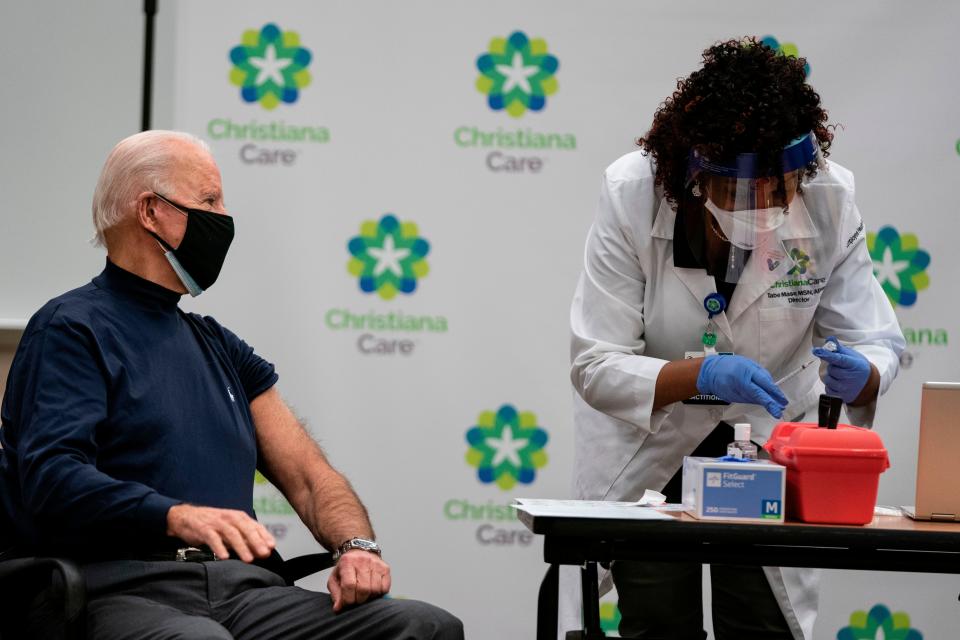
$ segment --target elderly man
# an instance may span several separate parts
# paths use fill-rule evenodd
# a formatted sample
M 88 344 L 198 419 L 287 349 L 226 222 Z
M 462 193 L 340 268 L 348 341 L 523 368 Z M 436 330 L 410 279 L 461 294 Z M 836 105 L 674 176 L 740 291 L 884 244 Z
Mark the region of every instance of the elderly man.
M 51 300 L 29 321 L 11 369 L 2 410 L 0 473 L 0 513 L 14 529 L 17 545 L 80 560 L 88 587 L 88 629 L 93 638 L 463 638 L 461 622 L 441 609 L 415 601 L 378 598 L 390 590 L 390 568 L 381 558 L 365 508 L 343 476 L 334 470 L 276 391 L 274 367 L 216 320 L 181 311 L 177 305 L 182 293 L 197 295 L 215 282 L 234 234 L 233 219 L 226 214 L 219 171 L 204 142 L 182 132 L 149 131 L 124 139 L 109 154 L 94 194 L 93 215 L 98 239 L 107 249 L 106 269 L 89 284 Z M 276 541 L 256 519 L 252 507 L 253 476 L 257 468 L 279 487 L 319 542 L 339 555 L 328 582 L 329 595 L 285 586 L 280 576 L 254 563 L 271 555 Z M 201 547 L 184 562 L 176 560 L 179 547 Z

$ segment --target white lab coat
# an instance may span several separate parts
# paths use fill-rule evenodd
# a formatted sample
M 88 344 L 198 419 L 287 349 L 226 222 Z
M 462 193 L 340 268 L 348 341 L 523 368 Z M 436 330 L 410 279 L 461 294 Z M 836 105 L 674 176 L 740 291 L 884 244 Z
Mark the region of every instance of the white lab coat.
M 687 351 L 702 351 L 701 339 L 707 319 L 702 300 L 716 289 L 714 279 L 702 269 L 677 268 L 673 263 L 673 235 L 676 214 L 654 183 L 654 161 L 640 150 L 618 159 L 605 171 L 597 215 L 586 242 L 584 266 L 571 308 L 571 377 L 575 390 L 574 494 L 583 499 L 638 500 L 645 489 L 661 489 L 680 467 L 683 460 L 719 423 L 751 422 L 754 441 L 764 443 L 776 422 L 761 407 L 749 405 L 707 406 L 677 403 L 653 411 L 656 377 L 668 361 L 682 359 Z M 832 334 L 867 357 L 880 372 L 880 393 L 885 393 L 899 369 L 899 355 L 906 345 L 892 308 L 875 278 L 865 242 L 865 228 L 854 201 L 853 174 L 831 162 L 792 201 L 787 221 L 754 250 L 725 312 L 716 318 L 718 351 L 731 351 L 752 359 L 769 370 L 775 381 L 811 358 L 810 348 Z M 767 576 L 796 640 L 811 640 L 817 607 L 817 571 L 804 569 L 767 568 Z M 815 406 L 823 386 L 813 365 L 781 386 L 790 402 L 784 418 L 795 419 Z M 867 407 L 847 408 L 848 421 L 870 427 L 877 403 Z M 810 262 L 797 266 L 793 249 L 804 251 Z

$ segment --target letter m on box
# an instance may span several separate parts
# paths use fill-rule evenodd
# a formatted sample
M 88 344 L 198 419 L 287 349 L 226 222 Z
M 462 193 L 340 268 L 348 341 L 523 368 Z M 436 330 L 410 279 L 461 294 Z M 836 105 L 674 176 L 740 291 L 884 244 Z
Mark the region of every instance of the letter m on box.
M 768 518 L 781 518 L 781 500 L 762 500 L 761 517 Z

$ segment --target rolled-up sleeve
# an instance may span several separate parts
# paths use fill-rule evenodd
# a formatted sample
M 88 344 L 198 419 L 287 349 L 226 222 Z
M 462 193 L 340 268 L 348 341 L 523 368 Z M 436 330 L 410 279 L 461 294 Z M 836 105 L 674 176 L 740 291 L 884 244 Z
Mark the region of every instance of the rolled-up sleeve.
M 616 181 L 604 176 L 597 214 L 586 241 L 583 271 L 578 282 L 571 309 L 571 380 L 576 390 L 587 404 L 599 411 L 647 431 L 656 432 L 670 408 L 654 412 L 653 405 L 657 378 L 661 369 L 669 361 L 645 356 L 643 299 L 645 288 L 648 284 L 639 255 L 643 248 L 636 246 L 637 239 L 624 217 L 624 200 L 634 203 L 652 198 L 651 186 L 632 181 Z

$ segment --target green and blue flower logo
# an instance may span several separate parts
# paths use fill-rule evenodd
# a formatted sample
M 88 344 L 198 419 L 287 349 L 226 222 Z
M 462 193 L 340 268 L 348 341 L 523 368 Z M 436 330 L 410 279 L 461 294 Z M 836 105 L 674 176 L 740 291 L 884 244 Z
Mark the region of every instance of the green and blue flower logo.
M 793 43 L 782 43 L 775 37 L 771 35 L 767 35 L 761 39 L 761 43 L 769 47 L 778 53 L 785 56 L 797 58 L 800 57 L 797 45 Z M 804 66 L 805 77 L 809 77 L 811 71 L 809 63 L 805 63 Z
M 299 34 L 293 31 L 283 31 L 273 23 L 264 25 L 260 31 L 248 30 L 241 35 L 241 44 L 231 49 L 229 56 L 234 66 L 230 73 L 230 82 L 241 89 L 241 98 L 248 103 L 259 102 L 264 109 L 272 110 L 281 103 L 292 104 L 298 99 L 300 90 L 310 83 L 311 77 L 306 68 L 311 60 L 311 52 L 300 45 Z
M 616 603 L 610 602 L 601 602 L 599 607 L 600 623 L 601 630 L 607 633 L 611 633 L 618 632 L 620 622 L 622 618 L 621 613 Z
M 503 490 L 509 490 L 518 483 L 529 484 L 535 480 L 536 470 L 547 465 L 547 456 L 544 448 L 548 439 L 547 432 L 537 424 L 536 414 L 529 412 L 518 412 L 512 405 L 504 404 L 496 411 L 484 411 L 478 416 L 477 423 L 466 432 L 466 440 L 470 447 L 466 454 L 466 462 L 477 470 L 477 478 L 484 483 L 495 483 Z
M 479 56 L 476 65 L 481 75 L 477 79 L 476 86 L 479 91 L 486 95 L 489 107 L 496 111 L 504 110 L 513 117 L 520 118 L 527 110 L 540 111 L 546 106 L 546 98 L 557 91 L 558 85 L 555 75 L 559 65 L 558 59 L 548 53 L 546 41 L 540 38 L 530 39 L 521 31 L 516 31 L 507 38 L 496 37 L 491 40 L 488 52 Z
M 390 300 L 400 293 L 409 295 L 416 291 L 418 280 L 428 275 L 429 267 L 425 258 L 431 248 L 428 241 L 420 236 L 417 225 L 412 222 L 402 222 L 391 214 L 385 214 L 379 221 L 369 220 L 362 223 L 359 235 L 348 241 L 348 249 L 352 257 L 348 264 L 348 273 L 359 278 L 359 288 L 366 293 L 377 293 L 383 300 Z
M 802 275 L 806 273 L 812 258 L 801 249 L 794 247 L 789 251 L 789 257 L 793 264 L 793 266 L 787 273 L 787 275 Z
M 909 616 L 903 612 L 891 613 L 887 607 L 881 604 L 877 604 L 869 612 L 857 611 L 850 616 L 850 624 L 839 631 L 837 635 L 837 640 L 922 640 L 923 636 L 920 631 L 911 627 Z
M 892 304 L 907 307 L 916 303 L 918 292 L 927 288 L 931 284 L 926 270 L 931 260 L 929 253 L 919 248 L 919 241 L 915 235 L 910 233 L 900 234 L 893 226 L 885 226 L 876 233 L 868 232 L 867 237 L 867 247 L 874 266 L 874 273 Z

